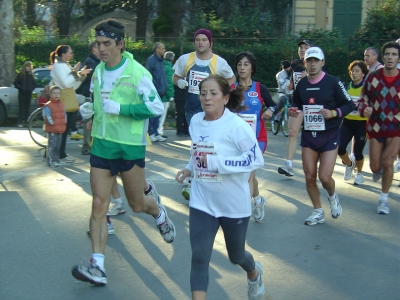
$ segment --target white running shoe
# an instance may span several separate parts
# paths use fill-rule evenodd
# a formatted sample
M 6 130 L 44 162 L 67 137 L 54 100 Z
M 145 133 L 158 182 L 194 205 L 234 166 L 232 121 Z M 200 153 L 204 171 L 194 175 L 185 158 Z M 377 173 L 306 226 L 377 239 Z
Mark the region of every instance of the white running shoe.
M 339 202 L 339 198 L 337 194 L 335 192 L 335 199 L 331 201 L 328 197 L 329 204 L 330 202 L 331 214 L 333 218 L 338 218 L 342 213 L 342 208 Z
M 390 210 L 388 204 L 388 202 L 386 201 L 382 201 L 380 198 L 378 204 L 377 209 L 377 213 L 380 214 L 389 214 Z
M 286 161 L 282 166 L 278 168 L 278 173 L 286 176 L 294 176 L 293 168 L 289 166 L 289 165 Z
M 351 153 L 350 157 L 349 155 L 350 160 L 354 163 L 354 169 L 353 169 L 356 174 L 357 165 L 356 167 L 356 161 L 354 153 Z
M 158 204 L 159 209 L 164 211 L 165 215 L 165 222 L 159 225 L 156 224 L 157 228 L 159 229 L 160 233 L 165 241 L 165 242 L 170 243 L 172 243 L 174 241 L 176 234 L 176 232 L 175 227 L 173 223 L 168 217 L 167 212 L 165 208 L 162 204 Z
M 362 174 L 361 173 L 357 173 L 356 176 L 354 183 L 354 185 L 362 185 L 360 184 L 364 183 L 364 179 Z
M 255 267 L 258 271 L 258 273 L 257 277 L 255 281 L 251 281 L 247 278 L 248 284 L 248 299 L 251 300 L 261 300 L 265 294 L 265 290 L 264 285 L 262 281 L 263 269 L 260 263 L 259 262 L 255 262 Z
M 256 222 L 261 222 L 263 219 L 265 214 L 264 212 L 266 201 L 266 199 L 264 197 L 260 196 L 261 200 L 261 203 L 259 205 L 255 204 L 253 212 L 254 212 L 254 218 Z
M 151 196 L 155 200 L 157 204 L 159 204 L 161 203 L 161 199 L 157 191 L 156 192 L 155 184 L 149 179 L 145 180 L 147 181 L 148 185 L 152 187 L 151 191 L 145 195 L 147 196 Z
M 353 171 L 355 167 L 355 163 L 352 161 L 351 160 L 351 165 L 349 166 L 346 165 L 345 170 L 344 176 L 344 180 L 346 181 L 350 180 L 353 176 Z
M 123 214 L 127 211 L 126 210 L 123 204 L 119 204 L 115 202 L 109 210 L 108 213 L 111 216 L 115 216 L 119 214 Z
M 98 286 L 103 286 L 107 284 L 107 278 L 105 272 L 96 264 L 96 260 L 92 258 L 91 258 L 89 262 L 83 262 L 79 265 L 74 266 L 71 271 L 72 275 L 77 279 L 81 281 L 89 282 Z
M 157 141 L 163 142 L 167 140 L 167 138 L 166 138 L 161 135 L 156 135 L 155 137 Z
M 394 169 L 394 173 L 398 173 L 400 170 L 400 161 L 399 158 L 394 166 L 393 171 Z
M 312 211 L 312 215 L 305 220 L 305 225 L 313 225 L 320 224 L 324 223 L 324 213 L 322 209 L 322 212 L 321 212 L 314 210 Z
M 377 173 L 372 173 L 372 176 L 373 182 L 377 182 L 382 178 L 383 174 L 383 170 L 381 170 Z

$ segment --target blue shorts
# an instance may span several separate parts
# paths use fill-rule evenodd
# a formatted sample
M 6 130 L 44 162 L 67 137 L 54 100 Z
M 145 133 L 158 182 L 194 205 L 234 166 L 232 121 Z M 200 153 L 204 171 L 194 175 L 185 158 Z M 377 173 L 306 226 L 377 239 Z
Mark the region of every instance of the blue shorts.
M 386 138 L 373 138 L 376 140 L 380 143 L 385 143 L 386 142 Z
M 335 128 L 328 131 L 313 131 L 303 130 L 302 132 L 300 145 L 311 149 L 319 153 L 321 153 L 333 150 L 337 148 L 339 144 L 340 138 L 340 128 Z
M 90 158 L 90 163 L 91 167 L 102 169 L 110 170 L 111 176 L 115 176 L 116 175 L 120 172 L 126 172 L 130 170 L 136 165 L 137 165 L 141 168 L 145 168 L 145 160 L 144 158 L 135 160 L 125 160 L 121 158 L 117 159 L 107 159 L 96 156 L 92 154 Z

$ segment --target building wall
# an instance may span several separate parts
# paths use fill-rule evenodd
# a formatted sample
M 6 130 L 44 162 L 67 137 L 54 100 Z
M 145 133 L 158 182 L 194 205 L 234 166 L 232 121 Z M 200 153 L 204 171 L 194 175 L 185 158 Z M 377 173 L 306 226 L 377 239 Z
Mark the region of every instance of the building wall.
M 293 16 L 294 14 L 293 23 L 293 32 L 297 33 L 301 30 L 307 30 L 308 26 L 312 28 L 323 28 L 328 30 L 332 30 L 334 5 L 334 0 L 293 0 Z M 362 15 L 361 17 L 363 23 L 367 15 L 367 10 L 373 7 L 378 0 L 363 0 L 362 3 Z

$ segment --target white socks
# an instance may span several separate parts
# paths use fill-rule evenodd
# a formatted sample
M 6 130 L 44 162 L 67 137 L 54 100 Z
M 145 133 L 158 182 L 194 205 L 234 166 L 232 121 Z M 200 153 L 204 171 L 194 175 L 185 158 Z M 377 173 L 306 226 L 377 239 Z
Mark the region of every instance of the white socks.
M 121 196 L 120 198 L 114 199 L 114 203 L 117 203 L 119 205 L 123 205 L 123 202 Z
M 385 202 L 387 202 L 388 198 L 388 193 L 385 193 L 381 192 L 379 200 Z
M 155 219 L 157 225 L 159 225 L 165 222 L 165 215 L 164 210 L 160 209 L 160 212 L 158 216 L 153 218 Z
M 258 196 L 254 197 L 253 198 L 256 205 L 260 205 L 261 203 L 261 198 L 259 194 Z
M 286 162 L 291 169 L 292 167 L 292 160 L 287 160 Z
M 105 256 L 103 254 L 99 253 L 94 253 L 93 252 L 92 257 L 96 262 L 96 263 L 100 268 L 100 269 L 104 271 L 105 270 L 104 267 L 104 262 Z

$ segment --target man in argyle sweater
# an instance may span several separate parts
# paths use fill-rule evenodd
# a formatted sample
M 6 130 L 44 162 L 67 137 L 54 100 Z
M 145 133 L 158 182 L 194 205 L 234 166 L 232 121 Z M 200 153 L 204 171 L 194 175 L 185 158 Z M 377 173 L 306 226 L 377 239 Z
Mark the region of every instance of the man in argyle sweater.
M 384 68 L 379 69 L 369 74 L 364 84 L 361 96 L 358 102 L 358 108 L 361 116 L 368 117 L 367 130 L 369 141 L 369 149 L 370 167 L 372 172 L 376 173 L 383 169 L 382 186 L 381 193 L 378 204 L 377 213 L 382 214 L 389 214 L 389 207 L 387 202 L 389 190 L 393 179 L 393 163 L 400 149 L 400 71 L 396 68 L 399 61 L 400 45 L 395 42 L 387 42 L 382 48 L 382 59 L 384 63 Z

